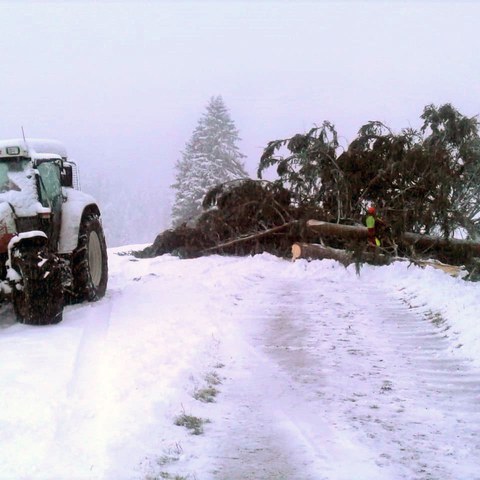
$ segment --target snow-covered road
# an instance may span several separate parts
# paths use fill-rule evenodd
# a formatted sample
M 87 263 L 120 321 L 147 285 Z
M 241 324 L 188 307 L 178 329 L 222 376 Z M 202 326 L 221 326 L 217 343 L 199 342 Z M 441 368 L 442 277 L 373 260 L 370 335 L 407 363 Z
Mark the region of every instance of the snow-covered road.
M 11 307 L 5 305 L 0 313 L 0 479 L 137 479 L 270 480 L 480 479 L 480 376 L 479 329 L 476 314 L 480 305 L 480 285 L 455 280 L 438 271 L 399 267 L 364 268 L 360 277 L 332 261 L 291 263 L 266 255 L 249 258 L 213 257 L 184 261 L 168 256 L 139 261 L 117 250 L 110 253 L 111 280 L 106 298 L 97 303 L 68 307 L 61 325 L 37 328 L 13 323 Z M 180 419 L 205 420 L 201 436 L 175 424 Z
M 245 370 L 251 369 L 252 375 L 240 385 L 235 381 L 226 397 L 230 401 L 232 414 L 222 442 L 228 461 L 220 462 L 219 474 L 214 478 L 231 479 L 259 478 L 280 479 L 480 479 L 480 372 L 467 361 L 449 355 L 449 343 L 445 335 L 445 323 L 424 307 L 406 304 L 366 279 L 346 296 L 344 285 L 335 280 L 323 279 L 321 291 L 318 283 L 287 279 L 280 281 L 262 291 L 260 285 L 255 290 L 266 313 L 257 332 L 252 337 L 252 349 L 244 361 Z

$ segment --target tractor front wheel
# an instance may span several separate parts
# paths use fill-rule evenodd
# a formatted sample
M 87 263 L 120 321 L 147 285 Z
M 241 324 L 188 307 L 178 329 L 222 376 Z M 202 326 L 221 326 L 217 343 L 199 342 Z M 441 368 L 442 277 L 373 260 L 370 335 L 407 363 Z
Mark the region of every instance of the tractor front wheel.
M 82 220 L 79 235 L 78 245 L 73 254 L 72 261 L 73 287 L 73 302 L 97 301 L 105 295 L 108 278 L 108 264 L 106 244 L 102 226 L 98 215 L 86 215 Z

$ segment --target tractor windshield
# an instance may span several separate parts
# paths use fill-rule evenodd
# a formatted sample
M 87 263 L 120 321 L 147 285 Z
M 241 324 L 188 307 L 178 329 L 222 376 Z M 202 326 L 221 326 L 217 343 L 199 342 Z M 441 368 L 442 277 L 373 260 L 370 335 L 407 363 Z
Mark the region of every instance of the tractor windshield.
M 36 214 L 38 206 L 38 197 L 35 180 L 35 173 L 32 166 L 31 160 L 27 158 L 10 158 L 7 160 L 0 160 L 0 202 L 8 202 L 14 207 L 16 212 L 21 216 L 28 216 Z
M 12 183 L 11 174 L 14 176 L 18 176 L 18 172 L 22 172 L 20 175 L 24 172 L 26 168 L 30 163 L 28 159 L 23 159 L 13 160 L 9 159 L 8 161 L 0 161 L 0 193 L 4 193 L 11 190 L 16 190 L 20 192 L 21 188 L 13 182 Z

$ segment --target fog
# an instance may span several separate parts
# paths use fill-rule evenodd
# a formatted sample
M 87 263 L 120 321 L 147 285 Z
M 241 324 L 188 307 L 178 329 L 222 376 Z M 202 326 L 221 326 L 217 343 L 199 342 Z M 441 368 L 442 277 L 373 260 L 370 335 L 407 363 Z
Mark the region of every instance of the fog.
M 344 145 L 351 141 L 361 125 L 370 120 L 381 120 L 395 129 L 420 125 L 419 117 L 425 105 L 451 103 L 468 117 L 480 113 L 480 74 L 478 22 L 480 7 L 476 2 L 314 2 L 254 1 L 100 2 L 41 2 L 1 2 L 0 138 L 20 137 L 22 125 L 28 137 L 60 139 L 80 166 L 83 189 L 97 197 L 103 212 L 108 245 L 149 242 L 168 225 L 175 163 L 212 95 L 222 95 L 242 138 L 240 148 L 247 156 L 246 168 L 253 177 L 262 151 L 269 140 L 291 136 L 327 119 L 334 123 Z

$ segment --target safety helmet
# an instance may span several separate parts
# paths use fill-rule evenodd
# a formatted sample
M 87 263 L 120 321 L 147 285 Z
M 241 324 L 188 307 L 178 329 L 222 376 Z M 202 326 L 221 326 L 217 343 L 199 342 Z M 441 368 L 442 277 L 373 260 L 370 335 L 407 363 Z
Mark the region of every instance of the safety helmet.
M 369 208 L 368 206 L 367 212 L 370 214 L 375 214 L 376 212 L 376 210 L 374 206 L 370 206 Z

